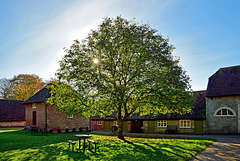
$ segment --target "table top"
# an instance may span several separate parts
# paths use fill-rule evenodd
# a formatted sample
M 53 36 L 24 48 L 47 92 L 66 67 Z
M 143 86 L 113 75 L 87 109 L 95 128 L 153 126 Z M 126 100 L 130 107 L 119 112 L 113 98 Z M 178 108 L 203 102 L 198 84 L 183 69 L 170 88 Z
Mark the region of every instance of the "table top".
M 91 138 L 93 136 L 90 135 L 82 134 L 73 135 L 76 137 L 81 138 Z

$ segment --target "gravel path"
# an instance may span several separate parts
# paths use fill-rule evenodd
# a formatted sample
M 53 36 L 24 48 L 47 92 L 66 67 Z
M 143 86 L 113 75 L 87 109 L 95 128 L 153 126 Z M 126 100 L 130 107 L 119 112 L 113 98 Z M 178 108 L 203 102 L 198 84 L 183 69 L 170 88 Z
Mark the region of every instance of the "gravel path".
M 204 151 L 200 153 L 195 157 L 190 160 L 191 161 L 240 161 L 240 135 L 209 135 L 209 137 L 217 139 L 218 140 L 211 145 Z M 201 137 L 200 135 L 199 137 Z

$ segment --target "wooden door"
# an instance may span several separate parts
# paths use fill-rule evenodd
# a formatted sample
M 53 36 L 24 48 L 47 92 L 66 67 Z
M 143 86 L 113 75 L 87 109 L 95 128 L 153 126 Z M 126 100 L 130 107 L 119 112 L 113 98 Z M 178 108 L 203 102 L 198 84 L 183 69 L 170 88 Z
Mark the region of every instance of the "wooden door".
M 194 129 L 195 133 L 203 133 L 203 120 L 195 120 L 195 131 Z
M 148 133 L 155 133 L 155 128 L 156 122 L 154 121 L 148 121 Z
M 33 111 L 32 114 L 32 125 L 37 125 L 36 122 L 37 118 L 36 111 Z

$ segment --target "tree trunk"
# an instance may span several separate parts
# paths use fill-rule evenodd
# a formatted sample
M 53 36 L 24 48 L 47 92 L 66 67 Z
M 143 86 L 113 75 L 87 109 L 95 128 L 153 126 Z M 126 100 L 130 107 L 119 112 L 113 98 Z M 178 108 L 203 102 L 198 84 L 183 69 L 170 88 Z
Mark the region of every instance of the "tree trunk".
M 125 140 L 123 133 L 123 125 L 124 121 L 122 120 L 118 120 L 118 138 L 122 140 Z

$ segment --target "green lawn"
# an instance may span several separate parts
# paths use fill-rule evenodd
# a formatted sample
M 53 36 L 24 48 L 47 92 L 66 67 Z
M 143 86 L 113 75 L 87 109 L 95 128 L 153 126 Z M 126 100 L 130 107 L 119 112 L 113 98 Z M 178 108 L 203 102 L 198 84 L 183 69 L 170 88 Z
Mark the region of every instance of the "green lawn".
M 204 149 L 214 141 L 212 139 L 194 138 L 165 137 L 149 136 L 127 136 L 128 143 L 120 140 L 115 136 L 93 133 L 89 134 L 93 136 L 91 139 L 99 142 L 99 151 L 96 153 L 92 152 L 87 149 L 85 152 L 74 150 L 68 148 L 67 140 L 77 140 L 74 136 L 76 133 L 49 134 L 48 136 L 31 136 L 30 132 L 22 131 L 12 131 L 8 132 L 0 132 L 0 160 L 48 160 L 118 160 L 145 160 L 188 160 Z M 74 146 L 78 148 L 78 143 Z

